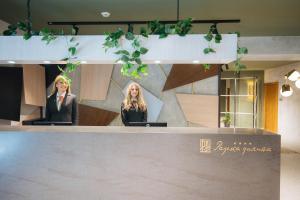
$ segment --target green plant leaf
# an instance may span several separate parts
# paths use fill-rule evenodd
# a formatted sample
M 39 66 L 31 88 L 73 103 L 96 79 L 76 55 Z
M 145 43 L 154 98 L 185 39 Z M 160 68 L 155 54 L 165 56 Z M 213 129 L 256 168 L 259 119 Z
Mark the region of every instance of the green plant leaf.
M 140 58 L 136 58 L 135 61 L 137 64 L 141 65 L 142 63 L 141 59 Z
M 140 51 L 137 50 L 133 52 L 132 55 L 133 58 L 138 58 L 140 55 Z
M 140 79 L 141 77 L 138 72 L 136 68 L 135 70 L 133 70 L 130 74 L 130 76 L 135 78 Z
M 211 48 L 206 48 L 202 51 L 206 54 L 213 53 L 215 53 L 215 50 Z
M 9 36 L 16 35 L 16 31 L 9 30 L 5 30 L 4 32 L 3 30 L 3 35 L 5 36 Z
M 213 39 L 213 35 L 209 33 L 210 34 L 205 35 L 204 37 L 207 41 L 211 41 Z
M 129 55 L 131 54 L 126 50 L 120 50 L 114 53 L 118 55 L 120 54 Z
M 24 40 L 26 40 L 30 39 L 32 35 L 30 33 L 26 32 L 25 32 L 23 36 Z
M 203 67 L 205 71 L 210 69 L 211 68 L 211 64 L 203 64 Z
M 121 62 L 122 61 L 126 63 L 128 63 L 129 59 L 129 57 L 125 55 L 124 54 L 121 58 Z
M 240 54 L 248 54 L 248 49 L 245 47 L 238 47 L 237 53 Z
M 220 43 L 222 39 L 222 36 L 220 34 L 216 34 L 215 37 L 215 43 Z
M 67 50 L 72 54 L 70 55 L 75 55 L 76 51 L 76 47 L 71 47 Z
M 144 47 L 141 47 L 140 50 L 141 55 L 142 54 L 146 54 L 148 51 L 148 49 Z
M 125 36 L 126 39 L 129 40 L 133 40 L 135 38 L 133 33 L 131 32 L 127 32 Z
M 148 34 L 146 28 L 142 27 L 141 26 L 140 33 L 143 37 L 144 37 L 148 38 Z
M 162 33 L 159 35 L 159 39 L 162 39 L 167 37 L 169 35 L 166 33 Z
M 18 22 L 17 25 L 18 28 L 23 31 L 27 31 L 28 29 L 27 24 L 26 23 L 21 21 L 22 22 Z

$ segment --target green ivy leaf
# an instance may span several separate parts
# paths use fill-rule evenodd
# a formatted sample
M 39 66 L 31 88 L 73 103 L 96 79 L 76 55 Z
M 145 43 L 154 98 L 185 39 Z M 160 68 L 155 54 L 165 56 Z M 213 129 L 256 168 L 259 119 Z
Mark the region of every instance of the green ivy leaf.
M 118 55 L 120 54 L 129 55 L 131 54 L 126 50 L 120 50 L 114 53 Z
M 205 71 L 210 69 L 211 68 L 211 64 L 203 64 L 203 67 Z
M 131 32 L 127 32 L 125 36 L 126 39 L 129 40 L 133 40 L 135 38 L 133 33 Z
M 24 40 L 26 40 L 30 39 L 32 35 L 30 34 L 32 33 L 25 32 L 23 36 Z
M 140 50 L 141 55 L 142 54 L 146 54 L 148 51 L 148 49 L 144 47 L 141 47 Z
M 143 37 L 144 37 L 148 38 L 148 34 L 146 28 L 142 27 L 141 26 L 140 33 Z
M 27 31 L 28 29 L 27 24 L 24 22 L 18 22 L 17 25 L 18 28 L 23 31 Z
M 207 41 L 211 41 L 213 39 L 213 35 L 209 33 L 210 34 L 205 35 L 204 37 Z
M 70 55 L 75 55 L 76 51 L 76 47 L 71 47 L 67 50 L 72 54 Z
M 129 57 L 125 55 L 124 54 L 121 58 L 121 62 L 122 61 L 126 63 L 129 61 Z
M 3 30 L 3 35 L 5 36 L 9 36 L 16 35 L 16 31 L 9 30 L 5 30 L 4 32 Z
M 213 53 L 215 53 L 215 50 L 211 48 L 206 48 L 202 51 L 206 54 Z
M 136 69 L 132 71 L 130 75 L 135 78 L 140 79 L 141 78 L 138 72 L 137 73 L 137 69 Z
M 141 59 L 140 58 L 136 58 L 135 61 L 137 64 L 141 65 L 142 63 Z
M 238 47 L 237 53 L 240 54 L 248 54 L 248 49 L 245 47 Z
M 166 33 L 162 33 L 159 35 L 159 39 L 162 39 L 167 37 L 169 35 Z
M 133 52 L 132 55 L 133 58 L 138 58 L 140 55 L 140 51 L 137 50 Z
M 222 39 L 222 36 L 220 34 L 216 34 L 215 37 L 215 41 L 216 43 L 220 43 Z

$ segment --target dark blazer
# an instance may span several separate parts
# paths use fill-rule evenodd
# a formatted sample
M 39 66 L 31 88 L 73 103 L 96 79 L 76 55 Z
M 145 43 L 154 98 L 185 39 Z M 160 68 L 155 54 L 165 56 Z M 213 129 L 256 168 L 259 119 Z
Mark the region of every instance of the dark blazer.
M 73 125 L 77 125 L 78 121 L 77 106 L 76 96 L 74 94 L 66 93 L 66 94 L 62 103 L 61 106 L 60 110 L 57 109 L 57 95 L 56 93 L 48 97 L 46 105 L 46 119 L 47 121 L 60 122 L 72 122 Z
M 123 124 L 126 126 L 128 125 L 128 122 L 147 122 L 147 110 L 144 111 L 140 109 L 137 110 L 134 108 L 133 107 L 128 110 L 124 109 L 124 105 L 122 102 L 121 109 L 121 116 Z

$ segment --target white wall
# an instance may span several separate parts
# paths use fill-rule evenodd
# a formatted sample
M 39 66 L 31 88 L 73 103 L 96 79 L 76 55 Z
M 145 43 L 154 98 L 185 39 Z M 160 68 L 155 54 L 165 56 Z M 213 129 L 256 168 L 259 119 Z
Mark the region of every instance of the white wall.
M 294 82 L 289 81 L 289 85 L 290 84 L 294 91 L 293 95 L 289 97 L 282 97 L 279 92 L 278 116 L 278 132 L 282 137 L 282 147 L 292 150 L 300 152 L 300 89 L 296 88 Z M 279 82 L 279 91 L 284 81 L 284 75 L 293 69 L 300 71 L 300 62 L 296 63 L 271 69 L 265 70 L 265 83 L 275 82 Z

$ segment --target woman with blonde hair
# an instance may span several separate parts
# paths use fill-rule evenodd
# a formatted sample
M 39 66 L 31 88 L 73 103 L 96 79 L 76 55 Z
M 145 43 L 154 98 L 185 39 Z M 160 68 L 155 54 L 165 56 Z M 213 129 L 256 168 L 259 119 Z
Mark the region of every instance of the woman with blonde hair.
M 122 101 L 121 110 L 121 115 L 122 121 L 125 126 L 127 126 L 129 122 L 147 122 L 147 107 L 143 97 L 142 91 L 140 85 L 136 83 L 132 83 L 128 86 L 127 91 L 127 93 L 123 102 Z
M 56 78 L 53 85 L 52 94 L 48 97 L 46 105 L 46 119 L 47 121 L 58 122 L 72 122 L 72 125 L 76 125 L 78 120 L 77 111 L 77 105 L 76 96 L 70 92 L 70 86 L 69 82 L 66 77 L 60 75 L 56 77 Z

